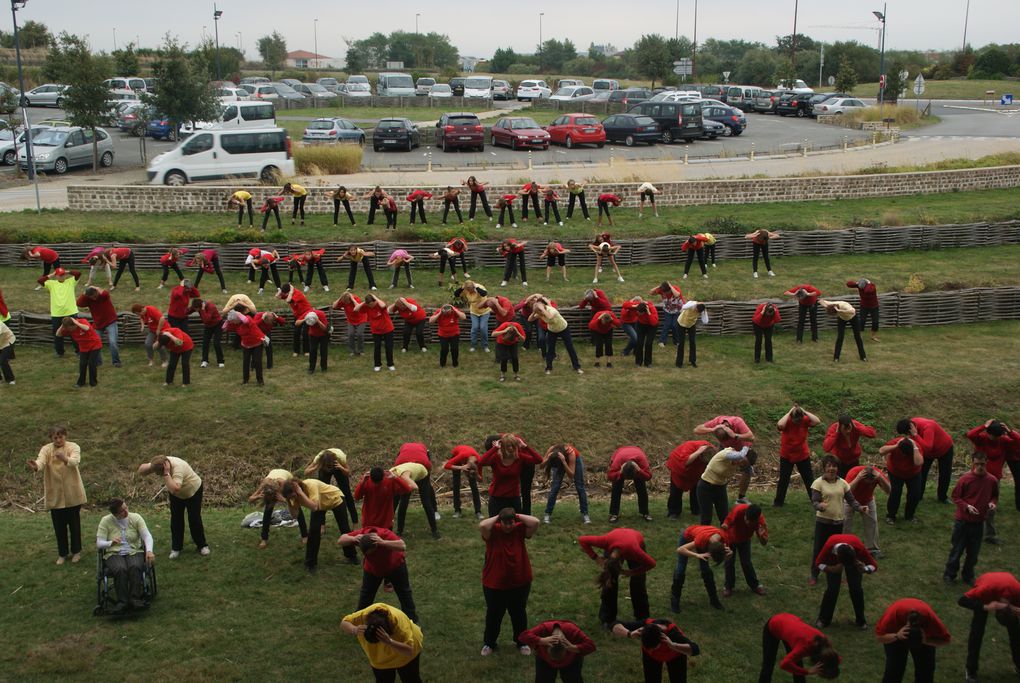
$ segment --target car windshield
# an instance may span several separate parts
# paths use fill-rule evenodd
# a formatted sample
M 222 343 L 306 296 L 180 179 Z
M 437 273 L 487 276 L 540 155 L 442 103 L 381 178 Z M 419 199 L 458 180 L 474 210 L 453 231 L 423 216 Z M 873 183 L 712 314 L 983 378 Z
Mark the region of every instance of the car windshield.
M 325 92 L 329 92 L 326 88 L 321 85 L 315 84 L 306 84 L 307 89 L 312 92 L 316 92 L 318 93 Z
M 378 124 L 378 129 L 389 130 L 398 130 L 404 128 L 403 122 L 394 120 L 381 120 Z
M 10 141 L 14 139 L 14 133 L 9 129 L 0 130 L 0 141 Z
M 277 93 L 282 94 L 297 94 L 297 92 L 290 86 L 286 84 L 281 82 L 282 83 L 273 84 L 273 87 L 275 87 Z
M 433 86 L 431 91 L 432 93 L 445 92 L 451 92 L 452 90 L 450 86 L 445 84 L 439 84 L 434 86 Z
M 596 125 L 598 122 L 596 118 L 592 117 L 578 117 L 573 120 L 576 125 Z
M 65 142 L 68 136 L 68 131 L 52 130 L 43 131 L 37 135 L 33 136 L 33 144 L 40 146 L 62 146 Z
M 655 121 L 651 117 L 643 116 L 639 116 L 634 119 L 636 125 L 641 126 L 645 126 L 654 125 Z
M 501 80 L 497 80 L 493 82 L 494 87 L 502 87 L 504 88 L 509 87 L 509 83 L 507 81 Z
M 519 130 L 524 129 L 535 129 L 539 128 L 538 124 L 531 118 L 519 118 L 511 120 L 511 128 Z
M 611 84 L 609 81 L 601 80 L 595 80 L 592 86 L 594 90 L 611 90 Z
M 450 117 L 448 120 L 449 125 L 465 126 L 472 125 L 480 125 L 480 122 L 478 118 L 474 116 L 462 116 L 458 117 Z
M 418 78 L 417 85 L 426 86 L 431 86 L 436 84 L 435 79 L 431 78 L 423 78 Z
M 391 88 L 415 88 L 414 84 L 410 76 L 393 76 L 387 77 L 386 83 L 386 87 Z
M 554 94 L 557 96 L 569 96 L 573 94 L 575 87 L 571 86 L 567 87 L 563 87 L 558 89 Z
M 370 90 L 369 84 L 360 82 L 354 82 L 347 85 L 348 92 L 365 92 Z
M 317 120 L 310 123 L 307 128 L 310 130 L 330 130 L 334 128 L 334 121 L 330 120 Z
M 347 84 L 368 84 L 369 82 L 366 76 L 360 75 L 350 76 L 347 80 Z
M 520 85 L 521 88 L 534 88 L 538 87 L 538 83 L 535 81 L 522 81 Z

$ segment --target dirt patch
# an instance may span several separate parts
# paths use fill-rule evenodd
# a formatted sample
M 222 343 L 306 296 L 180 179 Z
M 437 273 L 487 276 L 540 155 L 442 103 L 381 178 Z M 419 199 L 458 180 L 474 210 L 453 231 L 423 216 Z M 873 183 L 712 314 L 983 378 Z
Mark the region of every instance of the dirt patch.
M 93 669 L 96 659 L 109 649 L 105 644 L 95 642 L 87 635 L 72 633 L 50 642 L 32 647 L 25 653 L 25 658 L 33 671 L 39 674 L 82 674 Z

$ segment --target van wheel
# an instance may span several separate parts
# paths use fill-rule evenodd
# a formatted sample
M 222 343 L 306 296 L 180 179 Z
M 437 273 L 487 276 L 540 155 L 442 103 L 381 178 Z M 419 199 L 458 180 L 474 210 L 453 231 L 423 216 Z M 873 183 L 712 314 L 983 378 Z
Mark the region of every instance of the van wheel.
M 16 161 L 15 154 L 13 150 L 9 150 L 4 154 L 3 159 L 3 165 L 14 165 Z
M 54 166 L 54 172 L 59 175 L 66 173 L 68 169 L 68 164 L 67 160 L 63 158 L 56 159 Z
M 112 152 L 107 151 L 101 156 L 100 161 L 100 165 L 107 168 L 112 166 L 114 158 Z
M 267 166 L 260 172 L 260 181 L 264 184 L 274 185 L 279 183 L 280 176 L 280 172 L 278 168 L 274 166 Z
M 667 130 L 667 131 L 662 132 L 661 137 L 661 141 L 665 144 L 671 144 L 674 140 L 671 132 Z
M 624 142 L 627 147 L 633 147 L 635 143 L 635 138 L 631 135 L 627 135 L 624 141 Z
M 184 186 L 187 182 L 186 176 L 181 171 L 169 171 L 164 178 L 164 184 L 169 186 L 178 187 Z

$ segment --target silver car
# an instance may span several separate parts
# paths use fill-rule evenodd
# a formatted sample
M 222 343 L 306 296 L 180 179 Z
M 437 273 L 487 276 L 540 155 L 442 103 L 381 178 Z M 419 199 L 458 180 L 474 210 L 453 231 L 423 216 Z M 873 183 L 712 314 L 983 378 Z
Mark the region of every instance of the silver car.
M 25 143 L 25 135 L 22 128 L 18 126 L 13 133 L 10 128 L 0 130 L 0 155 L 3 165 L 15 165 L 17 157 L 17 152 L 20 151 Z M 45 125 L 36 125 L 32 127 L 33 141 L 43 132 L 51 129 L 51 126 Z M 15 141 L 15 134 L 17 137 Z
M 335 99 L 338 95 L 334 92 L 329 90 L 324 86 L 316 83 L 303 83 L 293 87 L 297 92 L 309 98 L 326 99 Z
M 92 131 L 78 127 L 54 128 L 44 131 L 33 137 L 33 151 L 36 171 L 51 172 L 59 175 L 66 173 L 69 168 L 81 166 L 92 166 L 93 138 Z M 97 128 L 96 133 L 98 144 L 99 162 L 102 167 L 111 167 L 114 160 L 113 139 L 103 128 Z M 23 170 L 27 170 L 28 166 L 26 150 L 22 147 L 18 152 L 18 164 Z
M 341 118 L 319 118 L 309 123 L 303 132 L 302 142 L 354 143 L 363 146 L 366 138 L 365 133 L 351 121 Z
M 25 102 L 26 106 L 55 106 L 59 108 L 62 106 L 64 94 L 68 86 L 59 84 L 45 84 L 24 93 L 23 98 Z

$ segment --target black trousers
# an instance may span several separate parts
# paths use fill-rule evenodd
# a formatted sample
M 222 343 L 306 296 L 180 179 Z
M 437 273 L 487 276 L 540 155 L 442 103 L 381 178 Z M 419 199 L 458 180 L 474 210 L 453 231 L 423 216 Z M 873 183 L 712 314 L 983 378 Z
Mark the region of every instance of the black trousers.
M 251 348 L 244 347 L 242 353 L 242 378 L 244 384 L 248 384 L 250 376 L 250 371 L 254 368 L 257 382 L 260 386 L 264 383 L 263 374 L 263 345 L 261 344 Z
M 685 654 L 668 661 L 664 664 L 653 659 L 642 650 L 642 667 L 644 679 L 644 683 L 661 683 L 663 666 L 666 667 L 669 683 L 686 683 L 687 679 L 687 667 L 688 659 Z
M 592 332 L 592 338 L 595 349 L 595 355 L 596 359 L 606 356 L 611 361 L 614 354 L 613 349 L 613 335 L 612 330 L 606 333 Z
M 763 630 L 762 643 L 762 665 L 758 681 L 761 683 L 771 683 L 778 653 L 779 646 L 782 641 L 771 633 L 768 628 L 768 623 L 767 621 Z M 793 675 L 793 683 L 806 683 L 806 677 L 805 676 Z M 790 646 L 783 642 L 787 654 L 790 650 Z
M 369 199 L 369 208 L 367 220 L 367 225 L 374 225 L 375 215 L 380 206 L 381 206 L 379 198 L 372 194 Z
M 667 501 L 667 514 L 671 516 L 679 516 L 682 512 L 684 491 L 678 488 L 671 482 L 669 489 L 669 495 Z M 700 515 L 700 508 L 695 490 L 687 491 L 689 500 L 690 512 L 694 515 Z
M 173 384 L 174 378 L 178 364 L 181 364 L 182 380 L 182 384 L 186 386 L 190 385 L 190 361 L 193 351 L 193 349 L 182 353 L 174 353 L 172 351 L 169 355 L 165 379 L 166 384 Z
M 703 275 L 707 274 L 706 257 L 703 249 L 688 249 L 684 269 L 684 276 L 688 275 L 692 264 L 696 256 L 699 267 Z
M 700 478 L 697 485 L 696 492 L 698 499 L 698 503 L 700 510 L 700 520 L 703 525 L 711 523 L 713 510 L 715 510 L 720 525 L 729 513 L 729 505 L 726 485 L 713 485 Z
M 881 683 L 901 683 L 904 679 L 909 656 L 913 659 L 914 667 L 914 683 L 933 683 L 936 665 L 936 648 L 919 642 L 913 643 L 906 641 L 896 641 L 884 645 L 885 653 L 885 667 Z
M 129 604 L 131 600 L 141 600 L 143 596 L 143 575 L 145 567 L 144 552 L 137 552 L 131 555 L 112 555 L 104 560 L 106 570 L 114 582 L 118 603 Z
M 551 211 L 556 223 L 561 223 L 561 218 L 558 209 L 557 201 L 544 200 L 544 210 L 546 219 L 546 223 L 548 223 L 550 212 Z M 537 208 L 536 213 L 537 215 Z
M 524 220 L 527 220 L 529 213 L 529 200 L 533 207 L 535 216 L 538 220 L 542 218 L 542 213 L 540 212 L 538 195 L 535 193 L 530 193 L 522 196 L 522 216 Z
M 871 319 L 871 329 L 873 334 L 879 330 L 879 307 L 867 308 L 862 307 L 860 310 L 861 322 L 862 331 L 866 326 L 869 318 Z
M 924 488 L 924 482 L 920 473 L 909 479 L 905 480 L 894 475 L 890 472 L 888 476 L 891 488 L 887 503 L 887 517 L 895 520 L 898 513 L 904 487 L 907 491 L 904 519 L 908 521 L 914 518 L 917 507 L 921 500 Z
M 164 282 L 168 279 L 170 270 L 173 270 L 177 275 L 179 280 L 183 280 L 184 276 L 180 268 L 176 262 L 169 265 L 162 265 L 161 282 Z
M 476 200 L 480 201 L 484 213 L 491 219 L 493 214 L 488 202 L 486 192 L 483 190 L 478 192 L 472 191 L 468 217 L 470 220 L 474 218 L 476 210 Z
M 656 326 L 637 322 L 635 326 L 637 334 L 637 340 L 633 348 L 635 364 L 641 366 L 648 367 L 652 367 L 652 356 L 655 336 L 657 331 Z
M 444 200 L 444 208 L 442 220 L 443 225 L 447 223 L 447 218 L 451 207 L 454 209 L 459 223 L 463 223 L 463 219 L 459 205 L 459 199 L 455 198 L 451 200 Z
M 338 469 L 327 475 L 320 474 L 318 478 L 325 483 L 330 483 L 334 481 L 343 494 L 344 500 L 344 504 L 352 524 L 356 526 L 359 522 L 359 517 L 357 507 L 357 501 L 355 500 L 351 490 L 349 477 Z M 334 515 L 338 514 L 334 511 Z
M 436 505 L 435 492 L 429 475 L 418 482 L 419 498 L 431 531 L 435 534 L 437 530 L 435 517 Z M 411 494 L 407 493 L 396 497 L 394 501 L 397 527 L 396 533 L 401 536 L 404 531 L 406 516 Z
M 598 215 L 599 221 L 601 221 L 603 213 L 607 219 L 611 221 L 610 207 L 610 203 L 599 200 L 597 201 Z
M 364 570 L 358 602 L 356 610 L 359 611 L 374 603 L 380 585 L 385 582 L 391 585 L 399 600 L 400 608 L 414 624 L 419 621 L 409 579 L 409 574 L 406 564 L 402 564 L 388 575 L 378 576 Z
M 810 317 L 810 328 L 812 341 L 818 342 L 818 334 L 817 317 L 819 304 L 816 303 L 810 306 L 798 305 L 798 320 L 796 330 L 796 341 L 800 344 L 803 340 L 806 318 Z
M 427 224 L 424 207 L 424 200 L 419 199 L 411 204 L 410 209 L 410 224 L 415 224 L 416 211 L 417 211 L 421 224 Z
M 568 199 L 568 204 L 566 214 L 566 218 L 569 219 L 572 217 L 576 200 L 580 207 L 582 214 L 586 220 L 590 220 L 590 215 L 586 203 L 586 199 L 584 191 L 582 191 L 576 194 L 570 192 Z
M 816 517 L 813 544 L 813 548 L 810 560 L 811 572 L 811 576 L 816 579 L 820 574 L 815 565 L 815 560 L 826 542 L 831 536 L 842 533 L 844 520 L 839 520 L 832 523 L 828 523 L 820 518 Z
M 370 288 L 375 288 L 376 286 L 370 263 L 367 258 L 363 258 L 361 262 L 364 271 Z M 355 283 L 358 265 L 357 261 L 351 261 L 349 266 L 348 289 L 353 289 Z
M 759 257 L 764 259 L 765 266 L 767 271 L 771 271 L 772 270 L 770 262 L 769 252 L 769 248 L 768 244 L 760 245 L 756 243 L 752 243 L 752 249 L 753 253 L 752 257 L 753 265 L 753 272 L 757 273 Z
M 522 467 L 519 479 L 521 491 L 521 507 L 520 512 L 527 515 L 531 515 L 532 507 L 532 487 L 535 470 L 535 464 L 526 463 Z
M 217 276 L 222 290 L 226 290 L 225 281 L 220 266 L 218 258 L 212 258 L 211 265 L 213 271 Z M 198 287 L 205 272 L 203 268 L 199 267 L 194 278 L 194 287 Z
M 439 252 L 440 257 L 439 272 L 442 275 L 445 271 L 446 264 L 449 263 L 450 272 L 452 275 L 456 275 L 456 260 L 460 258 L 462 272 L 467 273 L 466 259 L 463 253 L 452 255 L 454 256 L 449 256 L 445 250 L 441 249 Z
M 977 676 L 980 658 L 980 653 L 989 613 L 983 609 L 975 609 L 973 613 L 968 640 L 968 648 L 966 664 L 966 671 L 973 676 Z M 1006 627 L 1008 632 L 1009 648 L 1014 666 L 1020 668 L 1020 625 L 1015 622 Z
M 126 269 L 130 272 L 136 287 L 140 286 L 139 278 L 135 266 L 135 257 L 133 253 L 125 259 L 123 259 L 118 261 L 117 270 L 114 277 L 113 286 L 117 286 L 122 275 Z
M 482 586 L 486 604 L 485 624 L 483 640 L 483 644 L 495 649 L 500 632 L 504 615 L 509 614 L 513 631 L 514 642 L 520 647 L 519 634 L 528 628 L 527 623 L 527 604 L 532 583 L 528 583 L 523 586 L 515 588 L 502 590 Z
M 62 324 L 63 316 L 58 316 L 56 317 L 51 317 L 51 331 L 53 334 L 53 344 L 55 355 L 59 357 L 63 357 L 65 350 L 65 337 L 55 334 Z
M 511 253 L 505 256 L 505 264 L 503 276 L 503 281 L 510 281 L 519 268 L 520 276 L 522 282 L 527 282 L 525 258 L 525 253 L 521 252 L 516 254 Z
M 278 269 L 275 262 L 269 264 L 268 268 L 264 267 L 261 268 L 261 272 L 259 285 L 259 289 L 262 289 L 271 277 L 277 289 L 281 288 L 281 281 Z
M 388 368 L 394 366 L 393 359 L 393 331 L 383 334 L 372 334 L 374 349 L 374 367 L 381 367 L 382 353 L 383 346 L 385 346 L 386 363 Z
M 774 326 L 762 327 L 753 324 L 755 338 L 754 353 L 754 359 L 756 363 L 760 361 L 763 341 L 764 341 L 765 357 L 767 362 L 773 362 L 773 346 L 772 342 Z
M 77 386 L 81 387 L 85 386 L 86 371 L 88 375 L 89 386 L 96 387 L 98 383 L 97 376 L 97 370 L 100 357 L 100 350 L 79 353 L 78 357 L 79 363 L 79 372 L 77 382 Z
M 197 548 L 201 549 L 207 545 L 201 513 L 204 482 L 191 497 L 184 499 L 169 495 L 171 538 L 171 550 L 179 552 L 183 549 L 185 513 L 187 516 L 187 522 L 191 537 Z
M 322 372 L 326 372 L 328 367 L 328 360 L 329 336 L 317 336 L 309 335 L 310 346 L 309 359 L 309 374 L 315 371 L 317 359 L 319 367 Z
M 59 258 L 58 258 L 51 263 L 42 262 L 43 270 L 43 275 L 44 277 L 50 273 L 52 269 L 55 269 L 61 267 L 61 262 Z
M 584 657 L 579 656 L 572 663 L 567 666 L 558 668 L 554 668 L 539 656 L 535 656 L 535 683 L 554 683 L 557 679 L 557 675 L 563 683 L 583 683 L 582 668 Z
M 523 512 L 521 496 L 509 497 L 500 497 L 490 495 L 487 502 L 487 508 L 488 516 L 492 517 L 496 515 L 504 508 L 509 507 L 513 508 L 515 512 L 519 513 Z
M 80 515 L 81 505 L 71 507 L 51 509 L 50 514 L 57 542 L 58 554 L 61 557 L 80 553 L 82 549 Z M 67 542 L 70 537 L 70 544 Z
M 546 359 L 546 369 L 551 370 L 556 355 L 555 351 L 557 340 L 561 339 L 571 361 L 572 367 L 576 370 L 580 368 L 580 363 L 575 349 L 572 340 L 569 327 L 558 333 L 549 331 L 547 334 L 545 359 Z
M 716 246 L 718 245 L 714 244 L 707 244 L 704 246 L 706 261 L 710 260 L 714 268 L 716 264 Z
M 189 318 L 186 314 L 184 317 L 179 317 L 167 315 L 167 320 L 171 326 L 175 327 L 190 335 L 190 327 Z
M 461 484 L 462 476 L 466 480 L 470 490 L 474 510 L 476 514 L 480 514 L 481 510 L 481 503 L 476 471 L 474 469 L 465 471 L 457 470 L 452 470 L 452 482 L 454 511 L 458 513 L 462 511 L 461 500 Z
M 386 224 L 387 229 L 397 230 L 397 212 L 386 207 L 384 207 L 384 212 L 386 220 Z
M 813 480 L 813 473 L 810 459 L 805 459 L 796 463 L 791 462 L 781 457 L 779 464 L 779 474 L 774 501 L 774 506 L 780 506 L 784 504 L 789 485 L 792 472 L 795 467 L 800 475 L 808 498 L 810 502 L 810 487 Z
M 309 287 L 311 286 L 313 271 L 317 271 L 319 280 L 321 286 L 328 286 L 328 278 L 324 267 L 320 259 L 315 261 L 310 261 L 304 279 L 304 284 Z
M 937 498 L 940 502 L 949 500 L 948 496 L 952 473 L 952 463 L 954 455 L 954 451 L 951 445 L 949 450 L 944 454 L 936 458 L 925 458 L 921 475 L 922 479 L 922 488 L 921 495 L 923 496 L 926 489 L 929 473 L 935 463 L 938 462 Z
M 15 381 L 15 376 L 10 364 L 10 359 L 14 357 L 14 345 L 12 344 L 0 350 L 0 375 L 2 373 L 3 381 L 9 383 Z
M 984 521 L 969 522 L 955 519 L 951 537 L 951 548 L 943 574 L 945 578 L 955 579 L 960 569 L 961 560 L 965 554 L 967 558 L 963 560 L 962 579 L 967 583 L 973 582 L 975 575 L 975 569 L 982 544 Z
M 841 589 L 842 579 L 845 574 L 851 601 L 855 614 L 855 620 L 858 625 L 866 622 L 863 587 L 862 582 L 862 574 L 855 565 L 843 565 L 843 571 L 839 573 L 832 573 L 826 572 L 827 587 L 822 599 L 818 618 L 824 626 L 828 626 L 831 622 Z
M 299 326 L 295 325 L 293 330 L 292 339 L 292 350 L 294 354 L 308 353 L 310 348 L 310 339 L 309 328 L 304 325 Z
M 507 205 L 500 208 L 500 212 L 499 217 L 497 223 L 499 225 L 504 225 L 504 218 L 506 213 L 508 213 L 510 220 L 511 225 L 516 223 L 514 215 L 513 209 L 512 205 Z
M 338 225 L 339 214 L 341 205 L 342 205 L 352 226 L 356 224 L 349 200 L 343 200 L 333 199 L 334 212 L 333 215 L 334 226 Z
M 643 620 L 650 617 L 650 607 L 647 589 L 647 572 L 629 577 L 629 589 L 632 607 L 635 620 Z M 618 609 L 619 579 L 612 586 L 602 589 L 600 596 L 599 621 L 603 624 L 612 624 L 617 621 Z M 634 568 L 637 564 L 627 559 L 626 563 L 629 570 Z
M 834 352 L 834 359 L 839 359 L 843 343 L 845 332 L 845 328 L 849 325 L 853 333 L 859 356 L 862 361 L 867 359 L 861 334 L 860 316 L 856 315 L 848 321 L 838 318 L 837 321 L 837 337 Z
M 262 523 L 260 531 L 260 536 L 262 540 L 268 540 L 272 523 L 272 517 L 275 506 L 270 504 L 264 507 Z M 297 520 L 301 538 L 307 538 L 308 534 L 308 526 L 302 509 L 299 509 Z
M 672 580 L 671 591 L 671 606 L 677 611 L 685 582 L 687 567 L 691 559 L 687 555 L 677 554 L 677 560 Z M 719 603 L 717 587 L 711 567 L 706 560 L 697 560 L 701 577 L 711 604 L 715 605 Z M 682 528 L 680 534 L 677 548 L 685 543 L 684 536 L 686 528 Z
M 697 326 L 696 324 L 686 328 L 679 326 L 680 337 L 677 347 L 677 351 L 675 365 L 678 367 L 683 367 L 684 361 L 685 342 L 689 342 L 689 351 L 688 358 L 690 365 L 696 366 L 697 360 L 696 333 Z
M 391 288 L 397 286 L 401 270 L 402 268 L 404 271 L 406 280 L 408 287 L 413 287 L 413 282 L 411 272 L 410 264 L 406 262 L 396 265 L 393 270 L 391 284 Z
M 496 343 L 496 359 L 500 365 L 500 371 L 502 375 L 507 372 L 508 366 L 512 368 L 515 376 L 519 374 L 519 353 L 517 344 L 512 345 Z
M 404 322 L 403 331 L 403 341 L 402 348 L 406 351 L 409 347 L 412 335 L 413 335 L 420 349 L 426 349 L 425 336 L 426 318 L 416 323 Z
M 733 553 L 725 562 L 724 570 L 725 574 L 724 587 L 731 590 L 735 587 L 736 573 L 736 561 L 739 559 L 743 575 L 747 584 L 752 590 L 761 585 L 751 559 L 751 540 L 742 542 L 729 544 Z
M 373 667 L 373 671 L 375 683 L 395 683 L 398 675 L 402 683 L 422 683 L 422 679 L 420 673 L 420 654 L 403 666 L 395 669 L 377 669 Z
M 277 229 L 282 231 L 282 225 L 279 208 L 279 207 L 275 205 L 265 211 L 263 215 L 263 219 L 261 227 L 262 232 L 266 231 L 270 215 L 274 216 L 276 221 Z
M 245 213 L 245 209 L 247 209 L 248 218 L 250 227 L 253 227 L 253 216 L 254 212 L 252 199 L 245 200 L 245 205 L 238 205 L 238 227 L 241 227 Z
M 448 355 L 454 368 L 459 367 L 459 351 L 460 339 L 459 335 L 450 337 L 439 337 L 440 345 L 440 356 L 439 361 L 440 367 L 446 367 L 447 359 Z M 456 476 L 456 471 L 453 476 Z
M 292 222 L 300 213 L 300 218 L 303 224 L 305 217 L 305 202 L 307 198 L 307 195 L 303 196 L 293 196 Z
M 622 476 L 612 483 L 609 514 L 614 516 L 619 515 L 620 511 L 623 488 L 626 481 Z M 634 479 L 633 481 L 638 500 L 638 510 L 640 515 L 649 515 L 649 511 L 647 487 L 645 480 L 639 479 Z

